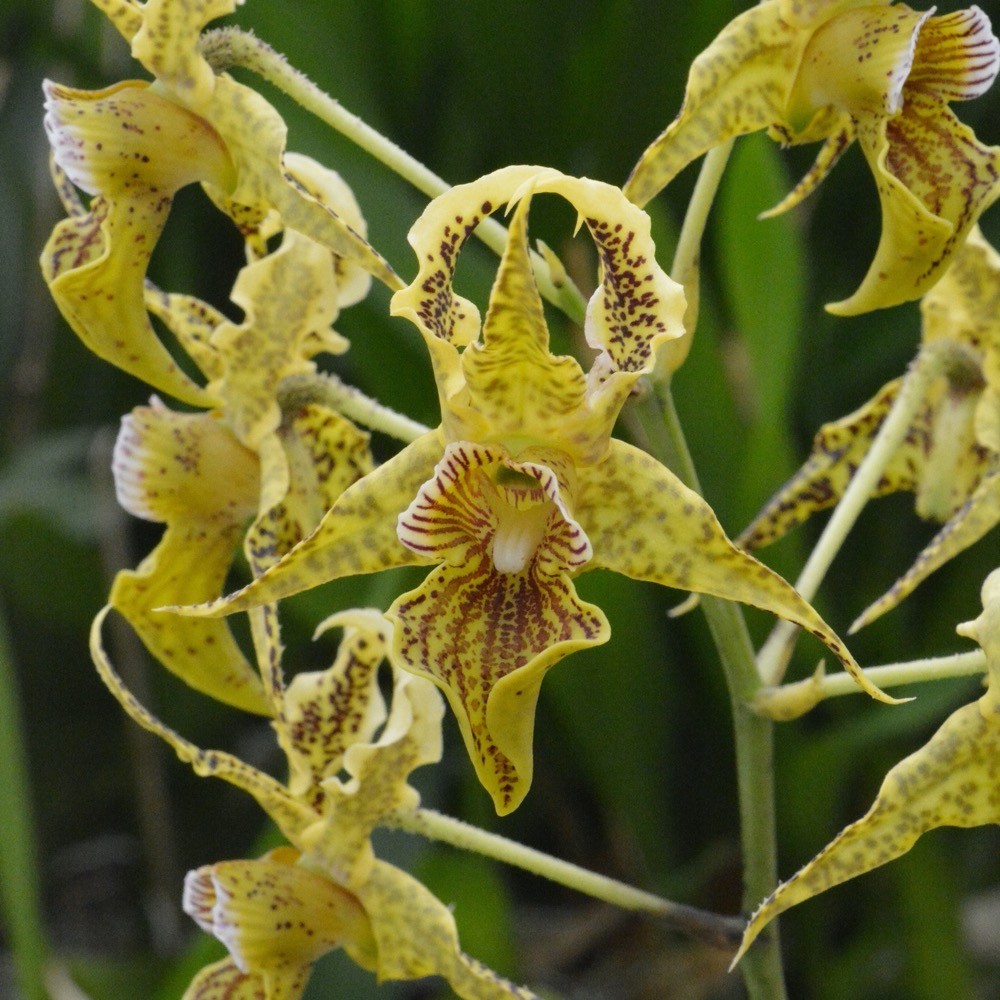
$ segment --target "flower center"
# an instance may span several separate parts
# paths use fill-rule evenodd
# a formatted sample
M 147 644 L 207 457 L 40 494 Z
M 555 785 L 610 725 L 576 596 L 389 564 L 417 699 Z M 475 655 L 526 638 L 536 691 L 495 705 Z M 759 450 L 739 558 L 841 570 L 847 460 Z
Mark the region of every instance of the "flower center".
M 492 558 L 497 572 L 512 574 L 520 573 L 528 564 L 545 536 L 553 504 L 547 499 L 539 501 L 532 494 L 539 493 L 539 484 L 532 477 L 501 467 L 497 476 L 500 491 L 490 493 L 490 505 L 496 518 L 496 524 L 492 544 Z M 515 485 L 510 482 L 511 475 L 525 481 L 523 485 L 519 482 Z

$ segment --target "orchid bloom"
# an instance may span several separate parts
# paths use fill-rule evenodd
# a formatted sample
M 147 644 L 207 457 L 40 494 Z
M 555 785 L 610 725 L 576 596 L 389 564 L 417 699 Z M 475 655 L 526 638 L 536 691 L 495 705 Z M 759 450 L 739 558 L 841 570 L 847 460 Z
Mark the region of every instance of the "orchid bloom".
M 949 361 L 946 372 L 937 378 L 911 423 L 903 443 L 891 459 L 880 480 L 876 496 L 906 489 L 915 493 L 917 514 L 945 525 L 919 556 L 911 569 L 861 615 L 853 627 L 858 629 L 896 606 L 932 572 L 985 535 L 1000 522 L 1000 256 L 975 227 L 944 276 L 921 302 L 923 326 L 922 350 L 948 349 Z M 885 386 L 871 401 L 841 420 L 824 425 L 816 435 L 811 455 L 801 469 L 778 491 L 737 541 L 753 549 L 774 541 L 814 512 L 838 501 L 896 399 L 901 379 Z
M 936 282 L 978 217 L 999 196 L 1000 148 L 985 146 L 953 114 L 948 103 L 978 97 L 990 87 L 1000 67 L 1000 46 L 984 13 L 976 6 L 943 16 L 913 10 L 902 4 L 848 0 L 765 0 L 735 18 L 692 64 L 684 102 L 676 119 L 642 156 L 624 190 L 638 205 L 646 205 L 686 164 L 731 138 L 764 129 L 786 145 L 824 141 L 815 166 L 773 213 L 796 205 L 823 180 L 843 151 L 857 138 L 875 177 L 882 213 L 882 233 L 873 264 L 854 296 L 826 307 L 833 313 L 851 315 L 919 298 Z
M 465 1000 L 531 1000 L 533 993 L 510 984 L 461 951 L 452 912 L 409 874 L 375 856 L 371 833 L 398 812 L 417 810 L 420 799 L 407 780 L 413 769 L 440 760 L 443 704 L 432 683 L 395 670 L 391 707 L 388 712 L 377 681 L 391 629 L 378 611 L 356 610 L 336 614 L 318 627 L 317 635 L 333 625 L 346 629 L 335 660 L 328 670 L 298 674 L 285 685 L 275 608 L 256 609 L 251 619 L 254 643 L 277 737 L 288 760 L 288 781 L 284 785 L 228 753 L 199 749 L 147 711 L 125 687 L 103 651 L 100 632 L 108 607 L 98 615 L 91 632 L 91 651 L 102 679 L 135 722 L 164 739 L 199 775 L 218 777 L 251 794 L 277 825 L 290 844 L 259 859 L 226 861 L 190 871 L 185 882 L 184 910 L 226 945 L 230 956 L 200 971 L 184 995 L 186 1000 L 214 1000 L 221 997 L 260 997 L 264 1000 L 294 1000 L 303 994 L 313 963 L 331 948 L 343 947 L 352 960 L 386 980 L 442 975 Z
M 771 920 L 789 908 L 833 886 L 860 875 L 905 854 L 923 833 L 940 826 L 970 827 L 1000 823 L 1000 569 L 989 575 L 982 588 L 983 613 L 975 620 L 958 626 L 958 633 L 977 642 L 985 653 L 988 673 L 987 692 L 975 702 L 956 710 L 923 747 L 899 763 L 888 773 L 869 813 L 848 827 L 788 881 L 781 884 L 757 910 L 748 926 L 736 961 Z
M 231 297 L 245 315 L 238 324 L 193 297 L 147 291 L 147 303 L 201 366 L 218 406 L 209 412 L 179 414 L 156 400 L 124 417 L 114 453 L 113 468 L 119 501 L 132 515 L 168 525 L 159 544 L 136 569 L 118 573 L 109 600 L 129 621 L 155 658 L 193 687 L 245 709 L 270 712 L 255 672 L 245 659 L 225 622 L 177 618 L 154 611 L 162 605 L 203 601 L 220 595 L 237 545 L 243 541 L 258 574 L 312 531 L 343 490 L 371 469 L 368 436 L 335 411 L 314 401 L 280 407 L 277 394 L 286 378 L 316 375 L 315 353 L 346 351 L 347 341 L 330 327 L 341 309 L 367 292 L 368 274 L 343 265 L 325 246 L 286 228 L 279 247 L 242 268 Z M 352 195 L 337 175 L 302 157 L 295 165 L 321 198 L 361 231 L 364 223 Z M 266 246 L 266 237 L 282 229 L 278 220 L 269 217 L 250 245 Z
M 392 311 L 415 322 L 431 354 L 443 423 L 344 492 L 313 534 L 243 591 L 207 605 L 173 609 L 189 615 L 216 616 L 250 608 L 346 575 L 409 565 L 435 566 L 420 587 L 397 598 L 386 614 L 396 626 L 391 654 L 395 663 L 438 684 L 450 702 L 477 773 L 502 815 L 517 807 L 531 783 L 534 709 L 544 673 L 569 652 L 606 642 L 611 633 L 603 611 L 577 597 L 572 579 L 585 570 L 602 567 L 639 579 L 752 604 L 802 625 L 823 639 L 870 694 L 892 701 L 868 682 L 835 634 L 784 580 L 731 544 L 706 502 L 645 453 L 610 436 L 615 420 L 636 381 L 653 367 L 658 352 L 683 335 L 684 293 L 657 265 L 647 216 L 612 186 L 536 167 L 509 167 L 446 193 L 431 203 L 409 233 L 421 271 L 392 301 Z M 547 192 L 559 193 L 576 208 L 594 240 L 600 260 L 600 283 L 588 306 L 585 335 L 598 354 L 588 375 L 572 357 L 552 356 L 541 302 L 532 273 L 525 225 L 532 196 Z M 475 306 L 451 290 L 461 245 L 484 218 L 504 204 L 517 205 L 484 323 Z
M 71 205 L 71 215 L 57 225 L 41 255 L 42 271 L 57 305 L 72 328 L 91 351 L 158 389 L 192 405 L 213 405 L 215 397 L 183 371 L 156 334 L 148 316 L 144 277 L 177 190 L 198 181 L 244 232 L 252 233 L 274 212 L 290 230 L 294 229 L 394 288 L 401 283 L 388 265 L 334 206 L 316 194 L 298 162 L 285 154 L 287 128 L 277 111 L 251 89 L 212 71 L 197 49 L 200 32 L 206 23 L 235 9 L 236 0 L 205 0 L 201 2 L 94 0 L 132 44 L 133 55 L 156 77 L 156 82 L 126 81 L 99 91 L 83 91 L 46 81 L 46 124 L 57 168 L 71 183 L 92 196 L 89 206 Z M 62 192 L 70 186 L 58 177 Z

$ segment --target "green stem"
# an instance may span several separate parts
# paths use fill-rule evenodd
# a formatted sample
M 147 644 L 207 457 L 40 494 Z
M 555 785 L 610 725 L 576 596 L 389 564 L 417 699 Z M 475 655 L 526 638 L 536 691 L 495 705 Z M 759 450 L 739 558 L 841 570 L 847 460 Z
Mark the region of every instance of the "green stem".
M 732 710 L 737 773 L 744 888 L 743 901 L 745 912 L 752 912 L 778 883 L 775 811 L 773 744 L 773 723 L 752 710 L 751 703 L 760 686 L 753 648 L 741 608 L 733 602 L 703 595 L 699 604 L 704 613 L 725 674 Z M 686 485 L 700 492 L 697 476 L 668 385 L 660 383 L 656 390 L 638 401 L 639 419 L 647 433 L 652 455 L 671 467 Z M 739 965 L 751 1000 L 782 1000 L 786 996 L 777 925 L 773 922 L 766 937 L 758 940 Z
M 430 428 L 378 402 L 354 387 L 346 384 L 333 374 L 291 376 L 285 379 L 279 388 L 279 402 L 283 410 L 295 410 L 309 403 L 319 403 L 342 414 L 349 419 L 399 440 L 409 443 L 429 432 Z
M 743 919 L 724 916 L 673 902 L 573 864 L 435 811 L 423 808 L 414 812 L 400 811 L 386 818 L 385 825 L 429 838 L 509 864 L 614 905 L 653 916 L 676 930 L 724 949 L 736 950 L 745 926 Z
M 924 349 L 918 355 L 904 378 L 897 397 L 864 458 L 850 481 L 796 582 L 796 588 L 806 601 L 811 601 L 828 569 L 865 505 L 874 492 L 888 464 L 903 442 L 914 417 L 926 398 L 931 383 L 944 372 L 951 360 L 947 350 Z M 763 682 L 769 685 L 778 684 L 785 673 L 799 630 L 798 626 L 782 620 L 775 627 L 758 655 L 758 669 Z
M 744 880 L 743 905 L 751 913 L 778 883 L 774 792 L 773 723 L 753 711 L 749 705 L 760 685 L 754 651 L 741 609 L 735 603 L 704 595 L 700 601 L 726 678 L 733 719 Z M 684 323 L 690 337 L 697 322 L 700 248 L 708 216 L 733 144 L 729 141 L 707 153 L 683 223 L 671 270 L 674 279 L 683 283 L 689 301 Z M 654 391 L 636 400 L 635 416 L 650 454 L 672 469 L 689 488 L 702 491 L 674 404 L 667 374 L 657 371 L 651 379 Z M 751 1000 L 784 1000 L 786 994 L 777 925 L 772 923 L 767 936 L 745 955 L 740 967 Z
M 377 159 L 430 198 L 446 193 L 451 186 L 391 140 L 384 136 L 323 91 L 267 44 L 250 33 L 236 28 L 223 28 L 206 32 L 202 37 L 199 49 L 215 70 L 237 65 L 258 74 L 329 126 Z M 530 256 L 539 293 L 579 325 L 584 321 L 586 300 L 563 270 L 559 282 L 553 280 L 549 264 L 534 250 Z M 498 255 L 502 255 L 507 245 L 507 230 L 493 218 L 487 218 L 476 229 L 476 235 Z
M 31 807 L 30 788 L 13 662 L 5 620 L 0 614 L 0 814 L 3 818 L 3 844 L 0 850 L 0 898 L 19 988 L 26 1000 L 49 1000 L 45 979 L 47 951 L 39 904 L 38 870 Z
M 860 692 L 861 688 L 851 676 L 843 672 L 826 675 L 819 669 L 814 676 L 795 683 L 759 688 L 753 703 L 755 710 L 772 718 L 786 721 L 804 714 L 822 700 Z M 987 668 L 986 655 L 980 650 L 965 653 L 866 668 L 863 674 L 882 689 L 903 685 L 965 676 L 985 672 Z

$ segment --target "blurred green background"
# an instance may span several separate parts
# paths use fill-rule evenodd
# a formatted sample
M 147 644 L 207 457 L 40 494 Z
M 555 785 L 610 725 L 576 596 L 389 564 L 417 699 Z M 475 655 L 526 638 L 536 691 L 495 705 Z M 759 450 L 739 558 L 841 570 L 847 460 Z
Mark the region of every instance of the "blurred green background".
M 90 88 L 142 73 L 98 13 L 81 0 L 0 0 L 0 601 L 24 730 L 30 788 L 5 791 L 31 801 L 38 875 L 50 945 L 93 998 L 178 997 L 194 968 L 217 952 L 179 911 L 180 879 L 188 867 L 258 851 L 268 833 L 254 804 L 226 786 L 200 781 L 124 718 L 90 666 L 85 633 L 117 567 L 134 564 L 156 543 L 157 529 L 115 512 L 107 455 L 121 415 L 148 398 L 147 388 L 90 355 L 59 318 L 38 275 L 37 254 L 61 212 L 47 176 L 40 87 L 43 77 Z M 679 107 L 688 64 L 742 5 L 729 2 L 415 0 L 249 0 L 233 20 L 256 31 L 322 87 L 453 183 L 510 163 L 534 162 L 618 183 Z M 426 802 L 582 864 L 701 907 L 736 913 L 741 899 L 734 771 L 727 695 L 701 615 L 668 621 L 666 611 L 684 596 L 595 573 L 581 578 L 581 595 L 604 606 L 615 632 L 609 645 L 572 657 L 547 678 L 538 714 L 535 787 L 518 813 L 500 822 L 474 779 L 450 720 L 446 763 L 421 778 Z M 905 368 L 920 335 L 915 305 L 844 321 L 821 310 L 854 289 L 871 259 L 879 230 L 875 185 L 855 148 L 807 205 L 789 219 L 755 221 L 810 164 L 812 148 L 782 152 L 760 136 L 740 142 L 715 208 L 705 249 L 702 316 L 692 356 L 675 380 L 676 398 L 707 497 L 733 535 L 804 456 L 818 424 L 849 412 Z M 995 828 L 932 833 L 903 860 L 809 902 L 781 920 L 791 996 L 818 1000 L 984 998 L 1000 994 L 1000 839 Z M 536 879 L 400 835 L 379 842 L 453 905 L 466 950 L 509 975 L 568 998 L 703 1000 L 742 996 L 738 977 L 725 975 L 726 956 Z M 924 686 L 913 703 L 892 710 L 859 697 L 840 699 L 777 731 L 780 870 L 787 877 L 868 806 L 887 768 L 924 742 L 946 714 L 980 690 L 973 679 Z M 953 628 L 978 614 L 980 582 L 1000 561 L 996 531 L 851 642 L 858 660 L 869 665 L 967 650 Z M 335 370 L 391 405 L 429 423 L 437 419 L 429 367 L 413 329 L 386 316 L 387 294 L 379 289 L 337 323 L 353 346 Z M 899 495 L 867 509 L 816 603 L 840 630 L 903 571 L 933 532 Z M 405 279 L 414 273 L 405 233 L 425 202 L 421 196 L 262 84 L 290 124 L 290 145 L 339 169 L 360 198 L 373 241 Z M 158 284 L 224 304 L 242 253 L 236 235 L 198 190 L 183 191 L 150 272 Z M 199 744 L 226 747 L 264 768 L 277 765 L 268 729 L 185 690 L 116 636 L 113 654 L 158 712 Z M 288 603 L 289 663 L 318 668 L 331 651 L 304 641 L 315 621 L 338 606 L 390 602 L 400 581 L 378 578 L 323 589 Z M 308 996 L 374 997 L 374 982 L 336 953 L 320 963 Z M 690 167 L 651 208 L 664 265 L 696 171 Z M 568 216 L 558 208 L 533 212 L 536 229 L 587 280 L 589 262 L 568 241 Z M 957 110 L 985 142 L 1000 142 L 1000 91 Z M 794 578 L 822 518 L 764 554 L 769 563 Z M 464 255 L 459 288 L 484 304 L 494 261 L 478 248 Z M 437 983 L 383 987 L 379 997 L 440 996 Z M 803 641 L 792 671 L 802 677 L 815 666 L 822 647 Z M 553 341 L 567 351 L 576 335 L 553 313 Z M 0 997 L 13 990 L 7 959 L 0 966 Z M 995 209 L 982 225 L 996 243 L 1000 221 Z M 755 614 L 750 627 L 761 641 L 771 622 Z M 0 850 L 15 839 L 0 817 Z

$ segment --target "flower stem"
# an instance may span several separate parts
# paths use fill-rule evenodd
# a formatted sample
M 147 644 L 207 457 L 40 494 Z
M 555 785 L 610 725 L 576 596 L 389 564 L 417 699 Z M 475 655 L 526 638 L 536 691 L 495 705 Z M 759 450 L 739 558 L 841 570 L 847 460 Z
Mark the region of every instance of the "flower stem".
M 502 861 L 614 905 L 653 916 L 674 929 L 723 949 L 734 950 L 740 941 L 745 924 L 741 918 L 724 916 L 673 902 L 554 857 L 501 836 L 432 810 L 422 808 L 416 811 L 400 811 L 386 818 L 386 825 Z
M 384 136 L 323 91 L 272 48 L 249 32 L 231 27 L 208 31 L 202 37 L 199 49 L 215 70 L 237 65 L 252 71 L 268 81 L 326 124 L 346 137 L 377 159 L 431 199 L 449 190 L 451 186 L 391 140 Z M 584 320 L 586 302 L 578 289 L 563 271 L 559 281 L 553 281 L 549 265 L 541 256 L 533 251 L 531 257 L 534 274 L 541 295 L 581 326 Z M 507 245 L 507 230 L 493 218 L 487 218 L 476 229 L 476 235 L 498 255 L 502 255 Z
M 0 615 L 0 814 L 3 818 L 4 832 L 3 847 L 0 854 L 0 912 L 3 916 L 18 984 L 25 1000 L 49 1000 L 45 980 L 47 951 L 40 910 L 34 835 L 30 804 L 31 799 L 14 668 L 5 621 Z
M 888 464 L 903 442 L 913 418 L 925 400 L 930 385 L 947 367 L 950 359 L 946 350 L 924 349 L 919 353 L 902 382 L 898 395 L 864 458 L 848 485 L 796 582 L 796 588 L 807 602 L 814 596 L 828 569 L 865 505 L 875 490 Z M 758 670 L 764 684 L 777 685 L 784 675 L 799 631 L 798 625 L 782 621 L 777 624 L 761 649 L 758 659 Z
M 334 374 L 290 376 L 283 381 L 279 390 L 279 402 L 283 410 L 293 410 L 310 403 L 318 403 L 335 410 L 351 420 L 402 441 L 408 443 L 429 432 L 430 428 L 378 402 L 355 388 L 344 383 Z
M 798 717 L 825 699 L 861 692 L 855 680 L 843 671 L 828 676 L 818 670 L 814 676 L 798 682 L 776 686 L 761 687 L 752 702 L 755 710 L 771 718 L 786 720 Z M 985 654 L 980 650 L 964 653 L 867 668 L 863 672 L 873 683 L 883 689 L 907 684 L 959 677 L 986 672 L 987 664 Z
M 704 613 L 725 674 L 732 710 L 737 773 L 744 887 L 743 900 L 745 912 L 752 912 L 778 883 L 774 791 L 773 722 L 753 711 L 751 704 L 760 684 L 752 645 L 741 608 L 733 602 L 705 595 L 698 603 Z M 640 422 L 647 429 L 652 455 L 671 467 L 687 486 L 701 492 L 695 470 L 668 385 L 661 382 L 655 386 L 656 391 L 637 401 Z M 767 937 L 759 940 L 739 964 L 751 1000 L 784 1000 L 786 992 L 776 923 L 771 925 Z

